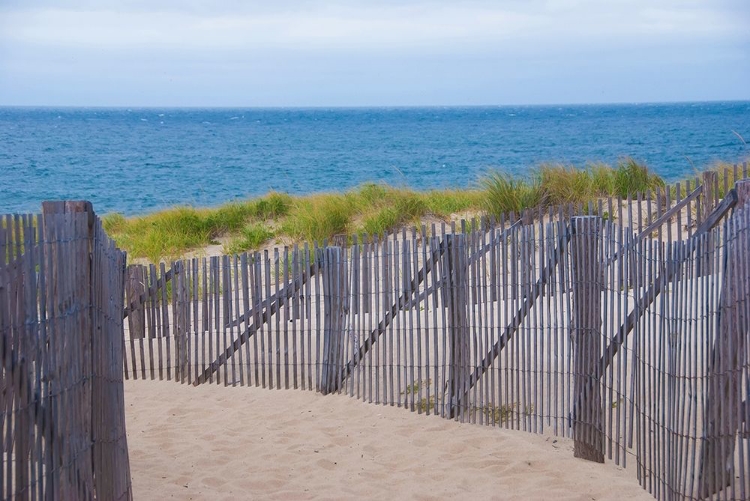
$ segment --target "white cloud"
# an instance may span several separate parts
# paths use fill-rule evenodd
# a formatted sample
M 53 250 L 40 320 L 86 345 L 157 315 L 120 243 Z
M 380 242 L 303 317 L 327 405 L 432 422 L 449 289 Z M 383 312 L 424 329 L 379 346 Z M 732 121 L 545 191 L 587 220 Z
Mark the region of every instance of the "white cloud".
M 222 48 L 233 49 L 246 47 L 381 48 L 418 45 L 458 39 L 475 39 L 484 41 L 511 36 L 532 28 L 538 22 L 528 15 L 489 10 L 462 10 L 454 8 L 433 9 L 427 12 L 408 7 L 391 7 L 386 10 L 368 8 L 325 10 L 312 13 L 275 13 L 205 16 L 181 12 L 141 12 L 46 10 L 12 12 L 8 17 L 4 37 L 16 43 L 29 43 L 43 45 L 94 46 L 109 48 L 148 47 Z
M 748 0 L 479 0 L 464 2 L 449 0 L 340 0 L 254 1 L 228 0 L 33 0 L 0 0 L 0 104 L 22 103 L 93 104 L 126 104 L 130 103 L 171 104 L 397 104 L 607 101 L 748 98 L 745 83 L 750 76 L 750 21 Z
M 188 49 L 294 48 L 355 50 L 360 49 L 386 50 L 401 48 L 429 47 L 451 49 L 457 44 L 470 48 L 502 45 L 516 41 L 533 44 L 574 45 L 581 42 L 636 40 L 641 37 L 723 38 L 737 36 L 745 26 L 741 18 L 728 11 L 713 8 L 709 2 L 598 2 L 590 0 L 573 0 L 562 2 L 483 2 L 464 4 L 456 2 L 437 2 L 354 4 L 311 2 L 296 3 L 293 7 L 239 7 L 235 13 L 219 10 L 211 13 L 204 2 L 188 2 L 179 10 L 174 2 L 127 2 L 118 8 L 98 9 L 92 4 L 82 9 L 48 7 L 44 8 L 6 10 L 2 39 L 11 44 L 96 47 L 111 49 L 141 47 L 155 49 L 181 47 Z

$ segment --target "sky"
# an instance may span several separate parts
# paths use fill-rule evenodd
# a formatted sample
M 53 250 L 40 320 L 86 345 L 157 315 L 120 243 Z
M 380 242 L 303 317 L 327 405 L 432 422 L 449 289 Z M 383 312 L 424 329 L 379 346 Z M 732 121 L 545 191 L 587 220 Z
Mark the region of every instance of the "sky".
M 0 0 L 0 105 L 91 106 L 368 106 L 489 105 L 750 100 L 750 0 L 475 0 L 340 0 L 246 1 L 212 0 Z

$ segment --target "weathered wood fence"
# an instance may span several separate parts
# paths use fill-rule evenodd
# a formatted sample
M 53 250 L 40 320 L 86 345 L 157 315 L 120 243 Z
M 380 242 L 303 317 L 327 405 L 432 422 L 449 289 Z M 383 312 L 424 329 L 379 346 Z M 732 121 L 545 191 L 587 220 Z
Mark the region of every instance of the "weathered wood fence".
M 370 403 L 401 406 L 413 411 L 467 422 L 573 437 L 576 456 L 602 462 L 607 458 L 636 471 L 641 485 L 659 499 L 688 498 L 749 499 L 750 479 L 750 325 L 750 212 L 747 181 L 721 187 L 715 174 L 707 173 L 702 182 L 625 200 L 605 200 L 592 207 L 568 207 L 449 227 L 427 227 L 382 238 L 355 238 L 347 248 L 313 245 L 260 253 L 175 261 L 171 266 L 129 267 L 127 286 L 125 377 L 163 379 L 193 384 L 246 385 L 343 393 Z M 739 173 L 735 167 L 734 179 L 747 178 L 747 166 Z
M 0 443 L 2 447 L 0 466 L 0 498 L 10 500 L 34 499 L 107 500 L 132 499 L 127 445 L 124 421 L 122 315 L 125 256 L 106 235 L 88 202 L 44 203 L 42 215 L 0 217 Z
M 124 269 L 125 258 L 104 233 L 88 203 L 45 203 L 42 216 L 5 216 L 0 227 L 0 444 L 0 492 L 4 499 L 132 499 L 124 419 L 123 378 L 164 379 L 193 384 L 247 385 L 341 393 L 370 403 L 401 406 L 414 412 L 486 425 L 572 437 L 576 456 L 599 462 L 609 460 L 635 470 L 641 485 L 659 499 L 749 499 L 750 484 L 750 214 L 748 180 L 731 187 L 728 179 L 747 179 L 747 166 L 720 177 L 710 172 L 701 180 L 627 200 L 603 200 L 587 207 L 570 206 L 447 227 L 433 225 L 380 238 L 355 238 L 348 247 L 317 245 Z

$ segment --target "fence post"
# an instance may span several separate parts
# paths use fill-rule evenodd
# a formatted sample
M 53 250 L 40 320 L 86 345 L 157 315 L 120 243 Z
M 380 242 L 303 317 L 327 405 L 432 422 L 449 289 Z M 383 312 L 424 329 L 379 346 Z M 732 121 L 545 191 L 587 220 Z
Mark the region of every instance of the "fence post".
M 318 385 L 320 392 L 324 395 L 338 391 L 341 382 L 340 377 L 346 344 L 345 325 L 347 289 L 346 268 L 343 257 L 343 251 L 341 247 L 332 246 L 324 248 L 323 263 L 324 322 L 323 357 L 321 379 Z
M 703 200 L 703 204 L 701 208 L 701 222 L 706 220 L 708 216 L 713 210 L 716 205 L 718 197 L 718 193 L 716 192 L 716 188 L 718 181 L 718 173 L 715 171 L 706 171 L 702 173 L 703 195 L 702 193 Z
M 76 329 L 60 333 L 72 337 L 59 342 L 64 347 L 57 362 L 66 365 L 76 359 L 80 365 L 76 367 L 56 367 L 57 374 L 67 371 L 82 378 L 80 387 L 69 391 L 67 404 L 76 407 L 80 421 L 66 430 L 70 442 L 78 445 L 81 449 L 71 448 L 69 452 L 73 457 L 68 478 L 60 477 L 58 487 L 61 492 L 76 492 L 78 496 L 85 492 L 93 492 L 95 488 L 92 467 L 93 449 L 82 446 L 87 442 L 93 442 L 94 436 L 92 422 L 96 408 L 91 383 L 97 374 L 93 374 L 92 353 L 95 341 L 93 336 L 94 316 L 94 289 L 92 267 L 95 216 L 91 202 L 85 201 L 44 201 L 42 205 L 42 218 L 45 232 L 50 230 L 47 222 L 56 220 L 53 216 L 67 214 L 86 214 L 84 228 L 75 217 L 70 220 L 70 227 L 63 229 L 71 240 L 72 260 L 64 263 L 59 262 L 59 247 L 50 239 L 50 246 L 45 246 L 44 251 L 53 253 L 56 266 L 71 267 L 66 271 L 73 284 L 55 284 L 55 291 L 68 290 L 70 295 L 58 295 L 50 308 L 79 311 L 75 321 Z M 77 350 L 79 358 L 73 356 Z M 73 481 L 73 470 L 77 479 Z
M 573 355 L 574 389 L 574 402 L 580 403 L 573 410 L 573 420 L 574 456 L 603 464 L 604 460 L 603 414 L 600 385 L 601 317 L 601 293 L 603 286 L 603 272 L 601 255 L 602 219 L 595 216 L 579 216 L 572 218 L 572 231 L 571 254 L 573 289 L 573 309 L 571 313 L 571 339 Z
M 454 234 L 445 236 L 447 248 L 443 258 L 444 262 L 442 267 L 445 278 L 445 289 L 446 307 L 448 308 L 447 329 L 450 337 L 449 341 L 451 361 L 450 360 L 447 388 L 448 394 L 446 400 L 446 415 L 452 418 L 460 417 L 462 422 L 467 409 L 465 399 L 468 390 L 470 373 L 470 339 L 468 325 L 468 290 L 467 273 L 468 259 L 466 250 L 465 235 L 461 234 Z
M 743 179 L 735 183 L 735 188 L 737 195 L 737 203 L 736 207 L 740 208 L 744 208 L 747 203 L 750 202 L 750 179 Z
M 189 362 L 188 341 L 189 319 L 189 307 L 188 284 L 186 273 L 187 268 L 184 261 L 177 261 L 172 264 L 175 271 L 173 291 L 173 314 L 175 329 L 175 380 L 183 384 L 188 381 Z
M 718 202 L 718 195 L 717 191 L 718 183 L 718 172 L 714 171 L 707 171 L 702 173 L 702 182 L 703 189 L 700 222 L 705 221 L 713 211 Z M 704 276 L 714 274 L 712 255 L 716 248 L 713 235 L 709 232 L 704 240 L 706 247 L 705 249 L 698 249 L 699 255 L 703 257 L 699 262 L 698 276 Z
M 718 316 L 718 332 L 712 351 L 710 363 L 707 373 L 708 388 L 704 412 L 704 425 L 699 474 L 699 496 L 709 497 L 734 483 L 735 474 L 735 451 L 737 440 L 736 436 L 747 411 L 741 394 L 743 369 L 746 365 L 746 354 L 748 339 L 748 302 L 750 294 L 750 278 L 747 272 L 750 267 L 750 180 L 743 180 L 735 183 L 738 209 L 728 221 L 725 238 L 725 257 Z M 739 476 L 745 475 L 745 471 L 740 471 Z
M 126 292 L 127 304 L 133 304 L 146 291 L 145 276 L 145 266 L 134 264 L 126 267 Z M 136 309 L 128 313 L 128 318 L 129 334 L 131 339 L 140 339 L 145 338 L 145 302 Z

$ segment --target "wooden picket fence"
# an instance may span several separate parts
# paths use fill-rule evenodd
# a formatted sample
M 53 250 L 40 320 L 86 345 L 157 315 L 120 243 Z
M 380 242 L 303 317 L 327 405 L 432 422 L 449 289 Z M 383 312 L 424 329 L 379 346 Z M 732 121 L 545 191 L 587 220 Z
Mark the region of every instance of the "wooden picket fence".
M 125 256 L 106 235 L 88 203 L 44 203 L 42 215 L 0 216 L 0 394 L 0 443 L 2 447 L 0 466 L 0 498 L 8 500 L 36 499 L 105 500 L 130 500 L 132 496 L 124 418 L 122 316 Z
M 711 172 L 700 182 L 626 200 L 603 200 L 589 207 L 564 207 L 504 218 L 405 231 L 383 238 L 354 238 L 349 246 L 307 245 L 256 253 L 176 261 L 169 266 L 129 267 L 126 287 L 125 378 L 166 379 L 191 384 L 242 385 L 346 394 L 369 403 L 400 406 L 418 413 L 492 426 L 573 437 L 577 457 L 603 462 L 606 458 L 635 471 L 641 485 L 659 499 L 748 499 L 750 484 L 750 350 L 748 318 L 750 314 L 750 215 L 748 181 L 722 186 Z M 734 179 L 747 178 L 747 165 L 734 171 Z
M 599 462 L 609 460 L 635 471 L 640 484 L 658 499 L 749 499 L 750 477 L 750 186 L 745 166 L 625 200 L 609 199 L 585 207 L 566 206 L 453 225 L 423 227 L 380 238 L 354 238 L 345 246 L 307 245 L 236 256 L 223 256 L 125 268 L 125 256 L 107 237 L 88 203 L 45 203 L 42 215 L 0 217 L 0 444 L 0 492 L 2 499 L 132 499 L 124 415 L 123 378 L 163 379 L 192 384 L 242 385 L 338 393 L 375 404 L 400 406 L 418 413 L 484 425 L 572 437 L 575 456 Z

